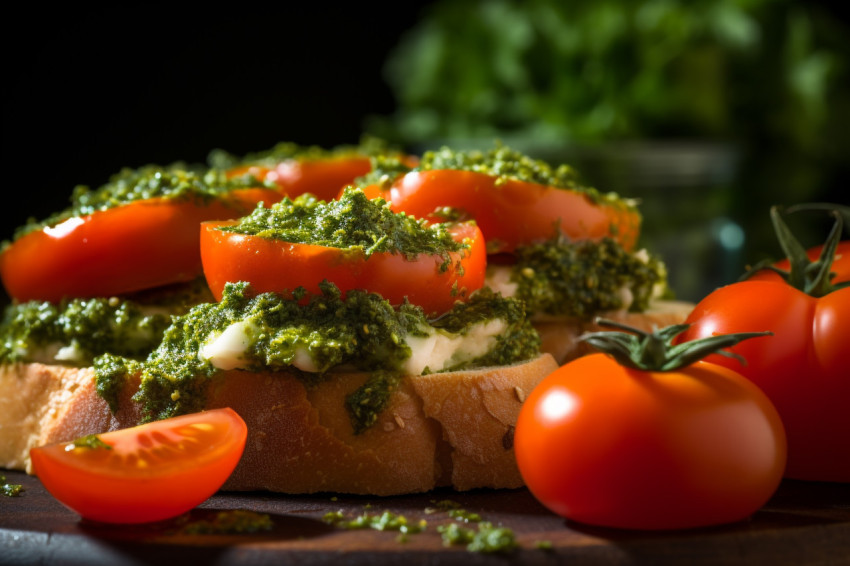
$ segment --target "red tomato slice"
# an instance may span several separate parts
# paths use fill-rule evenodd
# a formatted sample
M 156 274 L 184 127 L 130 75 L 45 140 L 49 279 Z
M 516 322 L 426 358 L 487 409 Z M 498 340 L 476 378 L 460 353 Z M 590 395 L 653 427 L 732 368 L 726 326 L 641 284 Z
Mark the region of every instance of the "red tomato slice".
M 558 231 L 574 240 L 597 240 L 607 236 L 612 237 L 628 250 L 633 249 L 637 240 L 641 218 L 634 208 L 606 203 L 597 203 L 584 193 L 511 179 L 500 181 L 498 177 L 477 172 L 454 170 L 429 170 L 405 174 L 395 181 L 386 197 L 395 212 L 402 211 L 417 217 L 439 222 L 441 218 L 433 213 L 444 206 L 464 211 L 478 223 L 488 243 L 488 253 L 509 252 L 522 245 L 552 238 Z
M 207 220 L 236 218 L 250 212 L 260 200 L 269 205 L 281 199 L 283 195 L 271 189 L 250 188 L 235 190 L 224 199 L 201 203 L 191 199 L 173 199 L 159 198 L 139 201 L 68 220 L 56 226 L 29 233 L 14 242 L 0 254 L 0 276 L 9 295 L 18 301 L 36 300 L 58 302 L 64 297 L 92 297 L 117 295 L 173 283 L 190 281 L 202 274 L 199 246 L 198 225 Z
M 486 254 L 480 229 L 473 223 L 458 224 L 451 232 L 458 241 L 468 239 L 472 247 L 462 252 L 452 252 L 450 266 L 442 271 L 443 258 L 437 255 L 421 255 L 410 261 L 400 254 L 373 253 L 367 260 L 361 251 L 355 252 L 317 245 L 291 243 L 219 231 L 217 227 L 236 223 L 232 222 L 205 222 L 201 228 L 201 255 L 208 284 L 215 297 L 220 300 L 226 282 L 248 281 L 257 293 L 268 292 L 287 293 L 302 285 L 309 293 L 320 294 L 319 285 L 326 278 L 344 292 L 354 289 L 362 289 L 379 294 L 394 305 L 401 304 L 406 296 L 412 304 L 421 306 L 427 314 L 449 311 L 457 300 L 461 300 L 483 285 L 486 262 Z
M 323 159 L 286 159 L 272 168 L 260 166 L 244 166 L 228 171 L 228 178 L 249 174 L 262 181 L 271 181 L 277 184 L 285 194 L 293 198 L 305 193 L 311 193 L 319 199 L 327 201 L 335 198 L 343 187 L 353 182 L 356 178 L 364 175 L 371 170 L 371 162 L 368 156 L 355 155 L 348 157 L 335 157 Z
M 63 504 L 86 519 L 114 523 L 144 523 L 172 518 L 192 509 L 213 495 L 228 478 L 241 458 L 247 437 L 247 426 L 234 410 L 226 408 L 177 417 L 98 435 L 101 441 L 111 447 L 76 447 L 70 443 L 35 448 L 30 451 L 34 471 L 47 490 Z

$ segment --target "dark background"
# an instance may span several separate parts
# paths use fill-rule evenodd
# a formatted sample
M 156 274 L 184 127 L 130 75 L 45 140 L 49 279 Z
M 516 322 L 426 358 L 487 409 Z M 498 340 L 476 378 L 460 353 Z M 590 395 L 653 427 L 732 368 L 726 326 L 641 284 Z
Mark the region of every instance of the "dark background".
M 16 18 L 7 18 L 2 41 L 5 61 L 3 94 L 2 167 L 4 175 L 1 240 L 10 238 L 15 228 L 31 217 L 42 218 L 66 206 L 74 185 L 99 186 L 121 168 L 178 161 L 203 162 L 211 148 L 221 148 L 237 154 L 267 149 L 281 140 L 327 147 L 358 142 L 367 116 L 392 114 L 396 103 L 381 71 L 388 54 L 402 35 L 418 21 L 428 1 L 396 3 L 391 9 L 319 3 L 273 8 L 228 3 L 227 10 L 200 12 L 196 9 L 156 6 L 129 12 L 126 8 L 65 8 L 42 11 L 31 6 Z M 823 2 L 836 18 L 849 22 L 847 6 Z M 831 194 L 841 200 L 848 187 L 835 185 Z
M 82 9 L 37 14 L 33 8 L 19 20 L 7 20 L 6 26 L 19 29 L 3 37 L 5 64 L 2 166 L 5 178 L 1 239 L 6 239 L 30 216 L 41 218 L 66 206 L 74 185 L 99 186 L 121 168 L 178 161 L 203 162 L 211 148 L 222 148 L 237 154 L 268 149 L 280 140 L 329 147 L 357 142 L 363 130 L 363 118 L 370 114 L 390 114 L 395 104 L 382 76 L 382 64 L 402 32 L 416 22 L 422 2 L 396 3 L 391 12 L 351 4 L 343 6 L 317 1 L 313 7 L 246 9 L 232 2 L 227 12 L 203 13 L 183 8 L 148 8 L 129 13 L 124 9 Z

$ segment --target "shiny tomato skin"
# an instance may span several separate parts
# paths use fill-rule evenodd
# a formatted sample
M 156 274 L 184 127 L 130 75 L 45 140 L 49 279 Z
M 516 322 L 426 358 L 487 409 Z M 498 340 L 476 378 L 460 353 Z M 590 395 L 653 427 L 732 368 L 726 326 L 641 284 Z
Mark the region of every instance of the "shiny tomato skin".
M 406 297 L 413 304 L 421 306 L 427 314 L 447 312 L 458 301 L 483 286 L 486 260 L 483 237 L 474 223 L 459 224 L 452 231 L 456 239 L 471 241 L 471 247 L 463 252 L 451 252 L 451 263 L 445 271 L 441 270 L 442 257 L 422 254 L 410 261 L 401 254 L 373 253 L 367 260 L 361 251 L 350 252 L 336 248 L 307 244 L 297 244 L 219 231 L 215 228 L 234 222 L 209 222 L 203 224 L 201 230 L 201 254 L 207 282 L 214 296 L 220 301 L 226 282 L 248 281 L 256 293 L 269 292 L 288 293 L 300 286 L 312 294 L 320 294 L 319 284 L 326 278 L 344 292 L 354 289 L 362 289 L 379 294 L 395 306 L 401 304 Z
M 512 252 L 516 247 L 552 238 L 559 232 L 574 240 L 597 240 L 607 236 L 613 237 L 630 251 L 635 246 L 640 224 L 640 216 L 635 210 L 608 204 L 596 203 L 588 196 L 579 192 L 511 179 L 500 181 L 497 177 L 478 172 L 454 170 L 411 171 L 397 179 L 388 192 L 387 198 L 393 209 L 433 221 L 440 221 L 440 217 L 433 214 L 438 208 L 449 207 L 464 211 L 479 224 L 486 239 L 490 253 Z
M 68 220 L 56 226 L 29 233 L 18 239 L 0 254 L 0 276 L 9 295 L 17 301 L 35 300 L 57 302 L 64 297 L 99 297 L 117 295 L 173 283 L 190 281 L 202 274 L 199 246 L 198 226 L 204 220 L 236 218 L 250 212 L 260 200 L 270 205 L 283 197 L 276 192 L 268 189 L 253 188 L 236 190 L 226 199 L 204 202 L 187 199 L 159 198 L 139 201 Z
M 681 340 L 690 340 L 718 333 L 770 331 L 775 335 L 745 341 L 729 349 L 746 358 L 746 365 L 718 355 L 708 357 L 712 362 L 733 368 L 757 385 L 771 400 L 782 417 L 788 438 L 788 462 L 786 477 L 804 480 L 850 482 L 850 413 L 847 409 L 850 396 L 850 288 L 838 290 L 818 299 L 797 290 L 781 281 L 749 280 L 718 288 L 698 303 L 685 322 L 691 327 L 681 335 Z
M 247 438 L 247 426 L 235 411 L 225 408 L 173 418 L 97 435 L 101 440 L 113 448 L 79 448 L 67 449 L 68 443 L 40 447 L 30 450 L 34 472 L 48 491 L 62 503 L 85 519 L 110 523 L 145 523 L 173 518 L 192 509 L 213 495 L 226 481 L 240 460 Z
M 767 398 L 751 383 L 729 369 L 703 362 L 672 372 L 645 372 L 625 368 L 605 354 L 597 353 L 569 362 L 545 378 L 525 400 L 517 421 L 513 443 L 519 469 L 529 490 L 545 506 L 568 519 L 597 526 L 645 530 L 690 528 L 735 522 L 750 516 L 772 496 L 781 481 L 787 452 L 781 419 Z

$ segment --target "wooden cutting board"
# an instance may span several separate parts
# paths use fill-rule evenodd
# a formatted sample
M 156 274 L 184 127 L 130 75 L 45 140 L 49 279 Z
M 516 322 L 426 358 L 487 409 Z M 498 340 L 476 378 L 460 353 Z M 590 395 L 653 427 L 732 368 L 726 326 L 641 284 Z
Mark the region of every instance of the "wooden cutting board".
M 292 496 L 267 493 L 224 493 L 216 495 L 199 508 L 177 520 L 151 525 L 125 527 L 98 525 L 82 521 L 51 497 L 36 478 L 17 472 L 6 471 L 7 482 L 24 484 L 25 490 L 20 497 L 0 497 L 0 565 L 49 564 L 111 565 L 164 564 L 308 565 L 317 564 L 378 565 L 387 564 L 429 564 L 442 565 L 517 564 L 680 565 L 850 565 L 850 484 L 813 483 L 786 480 L 768 504 L 746 521 L 718 527 L 668 532 L 637 532 L 587 527 L 561 519 L 544 508 L 525 490 L 455 492 L 447 491 L 388 498 L 320 495 Z M 512 529 L 520 548 L 504 555 L 469 552 L 463 545 L 445 547 L 436 526 L 454 522 L 439 501 L 450 501 L 490 522 Z M 218 510 L 245 509 L 270 515 L 272 530 L 253 534 L 185 534 L 183 525 L 209 518 Z M 370 530 L 350 530 L 327 524 L 322 518 L 329 512 L 340 511 L 349 519 L 365 513 L 379 514 L 387 510 L 405 516 L 411 523 L 427 522 L 424 532 L 409 535 L 404 543 L 397 532 Z

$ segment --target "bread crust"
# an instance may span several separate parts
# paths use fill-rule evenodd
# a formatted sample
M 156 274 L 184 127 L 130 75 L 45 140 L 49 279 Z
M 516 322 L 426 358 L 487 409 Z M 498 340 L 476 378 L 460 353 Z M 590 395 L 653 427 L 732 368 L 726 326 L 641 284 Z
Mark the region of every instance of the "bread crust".
M 462 490 L 478 488 L 515 488 L 523 485 L 513 454 L 512 431 L 523 400 L 535 385 L 559 366 L 551 356 L 546 353 L 533 360 L 509 366 L 426 375 L 403 379 L 375 424 L 363 433 L 355 436 L 343 400 L 367 380 L 367 373 L 339 373 L 308 389 L 295 377 L 286 373 L 256 373 L 238 370 L 219 373 L 210 385 L 207 408 L 231 407 L 245 419 L 249 432 L 244 456 L 223 489 L 232 490 L 265 490 L 290 493 L 332 492 L 375 495 L 393 495 L 427 491 L 444 486 Z M 0 467 L 31 471 L 28 454 L 31 447 L 68 441 L 78 437 L 133 426 L 141 418 L 140 406 L 130 399 L 137 385 L 132 383 L 122 392 L 118 411 L 113 415 L 105 401 L 96 394 L 93 369 L 76 369 L 38 364 L 19 364 L 0 367 L 0 388 L 19 393 L 0 400 Z

